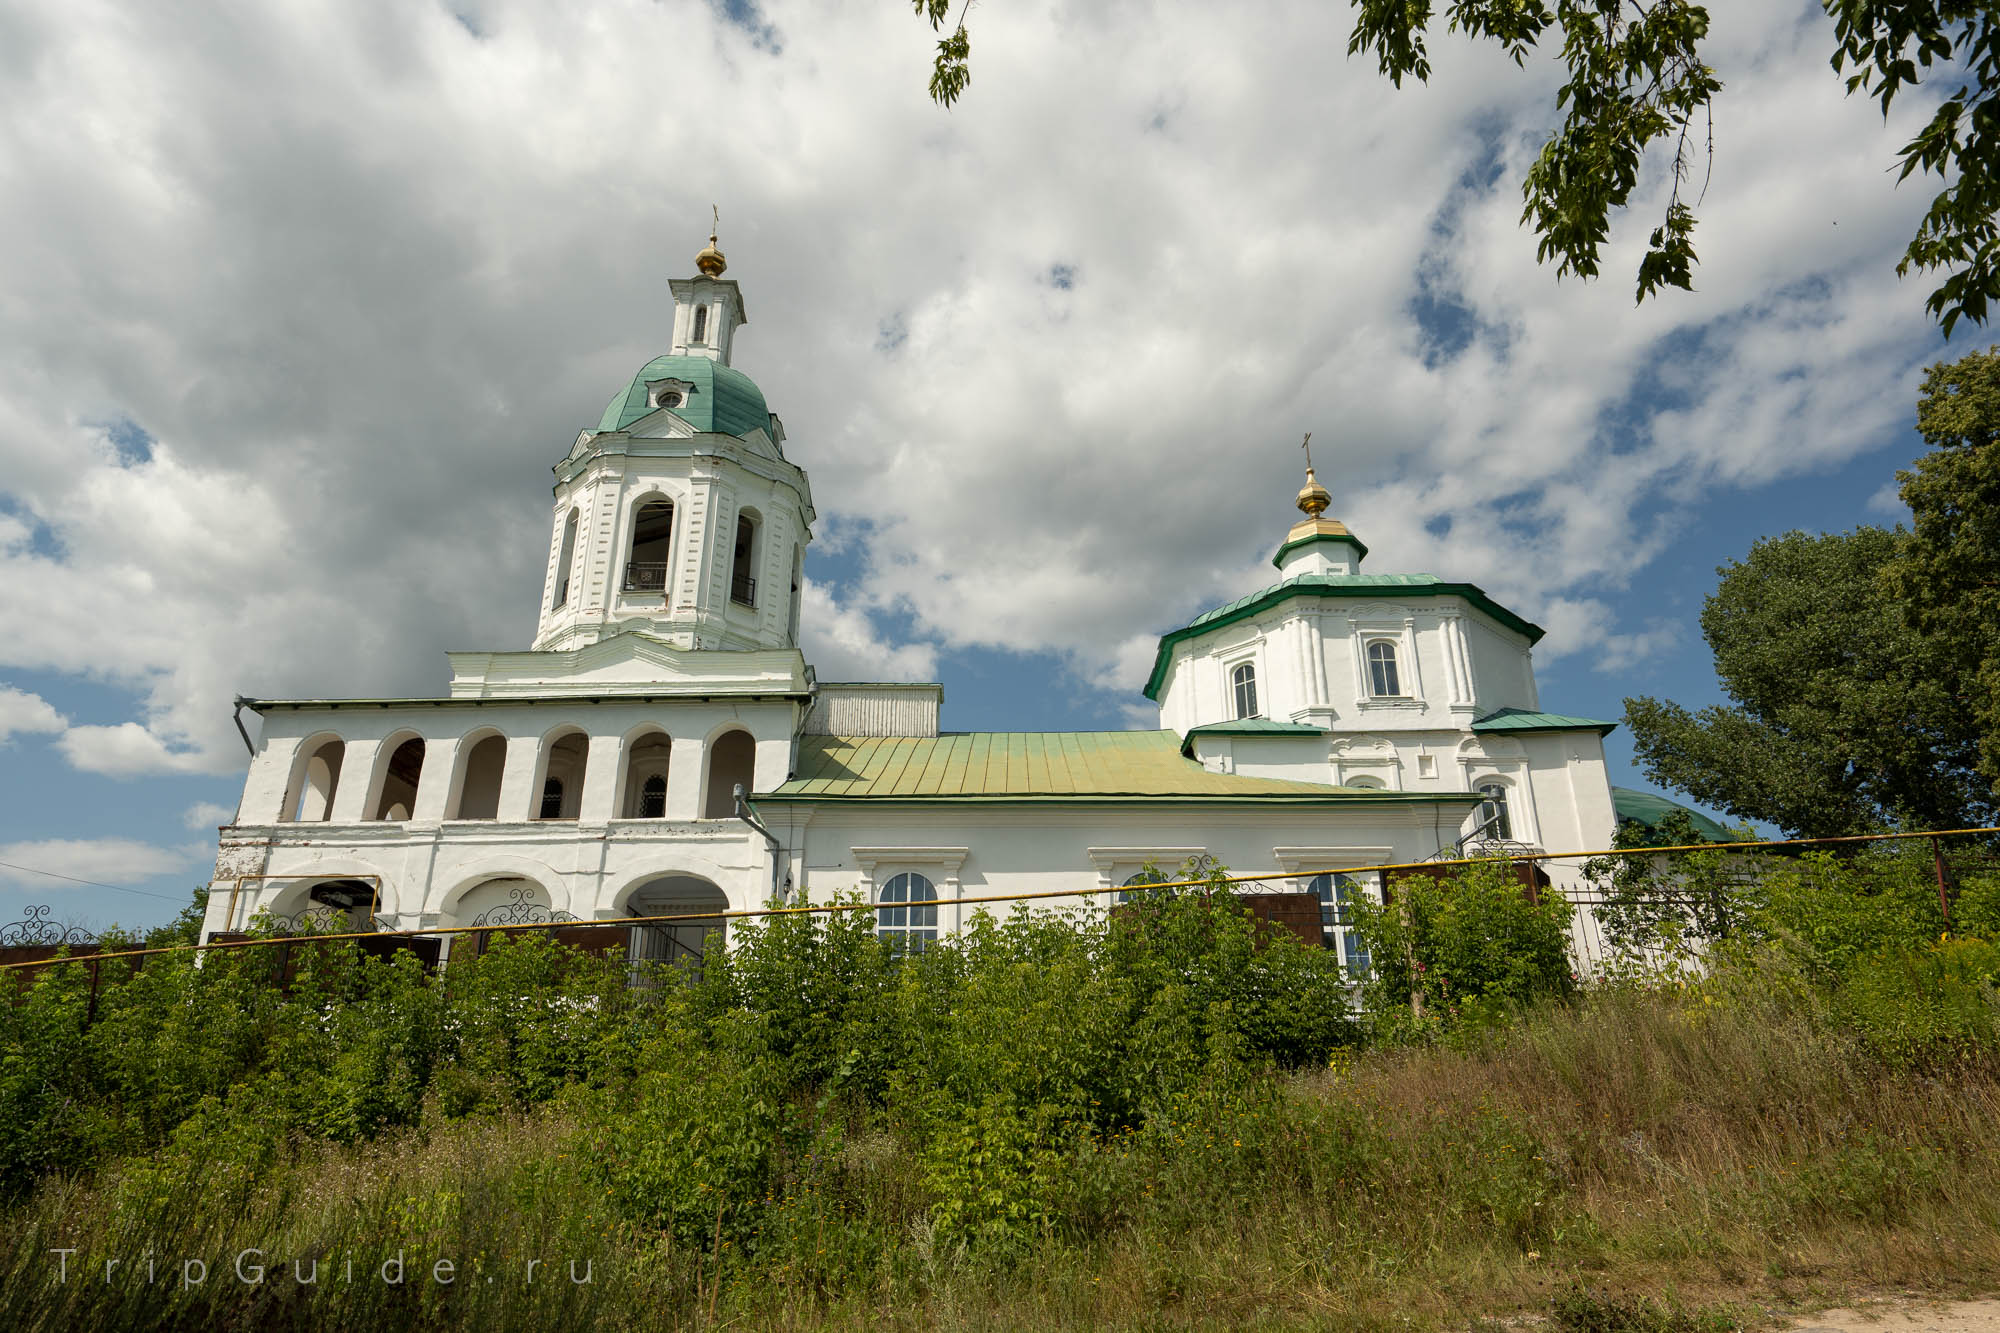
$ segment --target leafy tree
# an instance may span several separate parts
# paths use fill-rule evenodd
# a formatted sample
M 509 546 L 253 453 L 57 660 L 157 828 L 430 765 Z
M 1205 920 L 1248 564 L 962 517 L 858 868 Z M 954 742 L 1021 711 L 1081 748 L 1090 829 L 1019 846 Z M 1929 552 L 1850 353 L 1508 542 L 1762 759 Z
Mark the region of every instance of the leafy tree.
M 1974 771 L 1979 754 L 1979 727 L 1964 706 L 1953 647 L 1939 636 L 1911 630 L 1882 589 L 1883 570 L 1898 556 L 1900 533 L 1864 526 L 1846 534 L 1791 533 L 1757 541 L 1745 562 L 1726 564 L 1700 618 L 1723 690 L 1735 702 L 1692 713 L 1673 702 L 1644 697 L 1626 699 L 1625 719 L 1648 777 L 1740 818 L 1769 822 L 1797 836 L 1835 836 L 1876 831 L 1886 826 L 1961 827 L 1995 815 L 1991 792 Z
M 1395 878 L 1389 903 L 1356 903 L 1357 930 L 1368 945 L 1375 972 L 1364 990 L 1367 1004 L 1382 1036 L 1432 1031 L 1463 1021 L 1490 1021 L 1516 1006 L 1570 994 L 1575 987 L 1567 949 L 1572 907 L 1560 893 L 1548 892 L 1531 898 L 1510 861 L 1493 860 L 1457 867 L 1442 875 L 1410 874 Z
M 1705 942 L 1728 937 L 1740 927 L 1743 909 L 1727 851 L 1706 849 L 1690 852 L 1659 852 L 1591 858 L 1583 863 L 1584 874 L 1603 891 L 1603 901 L 1592 909 L 1612 949 L 1646 958 L 1659 967 L 1672 967 L 1692 959 Z M 1621 821 L 1614 835 L 1613 847 L 1620 850 L 1694 846 L 1709 842 L 1686 811 L 1674 809 L 1653 826 L 1632 818 Z
M 1918 429 L 1934 450 L 1900 475 L 1902 497 L 1913 513 L 1915 530 L 1885 572 L 1885 585 L 1898 597 L 1913 628 L 1940 641 L 1963 685 L 1962 702 L 1980 735 L 1979 770 L 2000 796 L 2000 347 L 1929 369 L 1918 404 Z
M 1703 153 L 1713 156 L 1708 131 L 1712 101 L 1723 86 L 1702 56 L 1710 25 L 1706 6 L 1682 0 L 1446 0 L 1447 29 L 1500 44 L 1519 66 L 1546 37 L 1557 36 L 1568 75 L 1555 103 L 1562 116 L 1523 183 L 1523 222 L 1534 226 L 1540 261 L 1556 260 L 1558 275 L 1596 276 L 1612 212 L 1626 206 L 1648 149 L 1672 140 L 1674 187 L 1639 267 L 1636 290 L 1640 302 L 1664 286 L 1691 288 L 1695 214 L 1681 196 L 1693 163 L 1690 141 L 1699 127 Z M 1833 71 L 1845 77 L 1847 92 L 1874 96 L 1886 114 L 1899 93 L 1938 73 L 1949 93 L 1920 134 L 1899 150 L 1899 177 L 1936 174 L 1942 185 L 1897 268 L 1946 274 L 1925 304 L 1948 336 L 1961 316 L 1983 324 L 2000 284 L 2000 109 L 1992 100 L 2000 74 L 2000 10 L 1980 0 L 1821 0 L 1834 29 Z M 1400 88 L 1405 77 L 1428 80 L 1432 0 L 1349 0 L 1357 14 L 1347 53 L 1374 52 L 1380 71 Z M 938 45 L 929 92 L 949 108 L 969 83 L 969 40 L 961 8 L 958 21 Z M 915 11 L 942 32 L 952 11 L 950 0 L 914 0 Z

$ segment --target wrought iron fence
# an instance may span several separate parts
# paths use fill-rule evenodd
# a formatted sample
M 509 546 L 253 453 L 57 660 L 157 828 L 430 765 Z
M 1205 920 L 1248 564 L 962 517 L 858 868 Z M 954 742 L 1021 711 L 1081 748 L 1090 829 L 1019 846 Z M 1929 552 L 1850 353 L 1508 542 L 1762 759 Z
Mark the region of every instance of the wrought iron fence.
M 665 562 L 627 562 L 622 589 L 628 592 L 665 592 L 669 564 Z

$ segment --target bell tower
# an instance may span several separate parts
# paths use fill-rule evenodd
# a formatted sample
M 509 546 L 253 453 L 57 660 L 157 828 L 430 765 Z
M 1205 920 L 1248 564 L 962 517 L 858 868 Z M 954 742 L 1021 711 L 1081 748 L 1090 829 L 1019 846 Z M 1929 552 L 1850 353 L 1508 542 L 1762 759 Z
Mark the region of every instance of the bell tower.
M 714 233 L 695 259 L 696 276 L 669 280 L 674 302 L 669 351 L 645 364 L 608 404 L 596 428 L 581 432 L 569 454 L 556 465 L 550 555 L 534 648 L 564 651 L 621 633 L 640 632 L 685 650 L 754 651 L 796 649 L 804 551 L 814 514 L 807 474 L 785 457 L 785 430 L 754 381 L 731 365 L 735 335 L 748 321 L 738 283 L 724 277 L 726 262 Z

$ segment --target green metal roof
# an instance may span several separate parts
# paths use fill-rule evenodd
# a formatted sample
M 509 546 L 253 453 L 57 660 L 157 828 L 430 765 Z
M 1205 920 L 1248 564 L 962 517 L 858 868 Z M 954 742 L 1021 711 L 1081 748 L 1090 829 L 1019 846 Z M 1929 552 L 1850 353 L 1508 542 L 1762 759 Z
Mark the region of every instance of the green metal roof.
M 1182 628 L 1161 637 L 1153 669 L 1144 691 L 1145 697 L 1157 701 L 1174 645 L 1249 618 L 1294 597 L 1341 598 L 1390 598 L 1403 599 L 1445 596 L 1461 597 L 1502 626 L 1525 636 L 1530 644 L 1537 642 L 1546 631 L 1492 601 L 1478 586 L 1467 583 L 1446 582 L 1430 574 L 1300 575 L 1207 612 Z
M 1366 558 L 1368 548 L 1357 538 L 1350 534 L 1321 533 L 1312 534 L 1284 542 L 1274 555 L 1271 562 L 1274 567 L 1281 567 L 1285 556 L 1293 550 L 1319 542 L 1334 542 L 1352 546 L 1360 557 Z
M 1017 802 L 1061 804 L 1132 800 L 1205 804 L 1217 802 L 1332 805 L 1474 803 L 1478 795 L 1402 793 L 1215 773 L 1180 754 L 1180 737 L 1172 731 L 953 733 L 920 738 L 800 737 L 796 776 L 758 800 Z
M 1677 811 L 1688 815 L 1696 829 L 1709 841 L 1722 842 L 1744 841 L 1745 836 L 1694 810 L 1655 793 L 1613 786 L 1612 792 L 1615 815 L 1619 821 L 1633 820 L 1655 829 L 1667 814 Z
M 670 409 L 698 431 L 744 436 L 759 428 L 769 430 L 769 412 L 762 391 L 746 374 L 704 356 L 672 355 L 653 358 L 634 376 L 629 385 L 611 400 L 600 419 L 599 431 L 622 430 L 653 411 L 646 390 L 647 382 L 675 378 L 694 385 L 681 407 Z
M 1476 720 L 1470 725 L 1474 732 L 1593 730 L 1604 736 L 1616 728 L 1618 723 L 1579 717 L 1540 712 L 1512 707 L 1500 709 Z

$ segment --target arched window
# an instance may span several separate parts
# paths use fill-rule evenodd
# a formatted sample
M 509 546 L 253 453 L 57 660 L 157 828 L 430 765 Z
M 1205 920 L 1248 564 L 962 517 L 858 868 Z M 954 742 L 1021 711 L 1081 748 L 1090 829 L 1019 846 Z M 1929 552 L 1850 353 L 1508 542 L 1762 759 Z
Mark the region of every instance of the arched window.
M 665 732 L 653 730 L 629 740 L 625 763 L 625 773 L 619 806 L 620 818 L 664 818 L 670 771 L 672 740 Z
M 690 341 L 697 343 L 704 341 L 707 329 L 708 310 L 706 306 L 697 306 L 694 311 L 692 329 Z
M 1365 942 L 1355 929 L 1354 904 L 1364 900 L 1365 889 L 1348 875 L 1320 874 L 1310 880 L 1310 889 L 1319 900 L 1322 925 L 1322 937 L 1325 947 L 1335 950 L 1350 979 L 1359 982 L 1369 975 L 1372 965 Z
M 555 574 L 555 585 L 551 603 L 551 610 L 563 607 L 568 600 L 578 521 L 576 509 L 571 509 L 564 524 Z
M 457 785 L 456 804 L 450 818 L 462 820 L 492 820 L 498 817 L 499 801 L 508 743 L 503 735 L 491 734 L 464 748 Z
M 1506 841 L 1513 838 L 1505 784 L 1489 782 L 1478 787 L 1478 792 L 1484 799 L 1478 811 L 1479 827 L 1474 837 L 1496 839 Z
M 389 756 L 382 781 L 380 794 L 372 818 L 378 821 L 406 821 L 414 807 L 425 754 L 425 743 L 421 738 L 411 737 L 398 744 Z
M 630 554 L 623 583 L 624 591 L 664 593 L 672 555 L 673 504 L 664 500 L 651 500 L 639 506 L 635 516 Z
M 1394 644 L 1384 640 L 1377 640 L 1368 644 L 1367 653 L 1371 696 L 1380 697 L 1399 697 L 1401 693 L 1396 649 Z
M 754 790 L 755 742 L 749 733 L 741 730 L 731 730 L 716 738 L 709 745 L 708 779 L 703 817 L 711 819 L 733 818 L 736 812 L 734 789 L 739 783 L 747 796 Z
M 738 516 L 733 552 L 730 597 L 731 602 L 754 607 L 756 599 L 756 589 L 754 552 L 758 523 L 754 512 L 744 512 Z
M 301 769 L 294 788 L 287 796 L 279 817 L 284 821 L 323 822 L 330 819 L 334 795 L 344 756 L 344 743 L 338 739 L 330 739 L 315 747 Z
M 537 812 L 540 818 L 573 820 L 579 817 L 581 799 L 588 767 L 589 736 L 580 730 L 569 730 L 547 743 L 546 758 L 541 770 L 544 778 Z
M 878 896 L 878 936 L 890 943 L 892 951 L 899 955 L 922 952 L 938 938 L 936 906 L 903 906 L 899 904 L 929 902 L 937 897 L 934 887 L 925 876 L 912 872 L 905 872 L 895 876 L 885 883 Z
M 1113 895 L 1113 903 L 1120 904 L 1131 902 L 1137 895 L 1132 890 L 1172 882 L 1167 874 L 1155 868 L 1148 867 L 1142 869 L 1124 880 L 1120 890 Z
M 1257 717 L 1259 713 L 1255 672 L 1253 664 L 1243 663 L 1233 669 L 1231 675 L 1236 717 L 1240 719 Z

